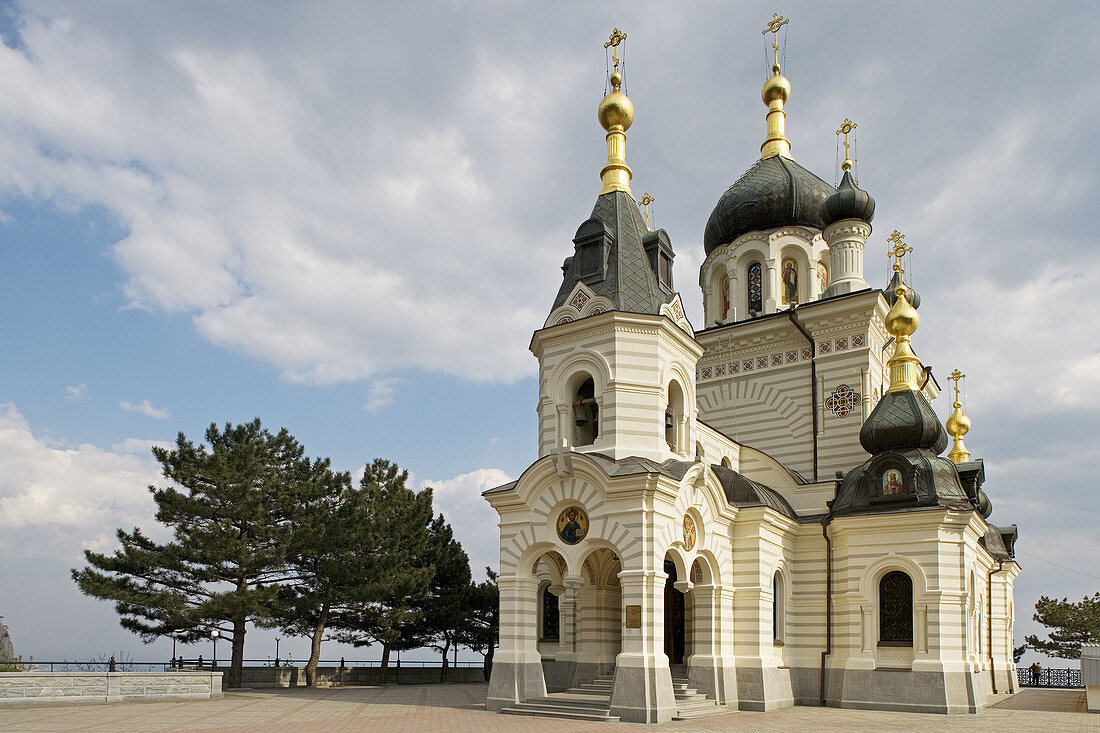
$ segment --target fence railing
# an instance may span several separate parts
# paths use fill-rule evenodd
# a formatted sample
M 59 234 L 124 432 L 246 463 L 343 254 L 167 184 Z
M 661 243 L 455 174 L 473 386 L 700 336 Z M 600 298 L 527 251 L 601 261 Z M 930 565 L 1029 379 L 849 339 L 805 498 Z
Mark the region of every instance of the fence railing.
M 37 661 L 5 660 L 1 663 L 6 667 L 15 667 L 25 671 L 73 672 L 142 671 L 166 671 L 176 668 L 227 669 L 230 665 L 230 659 L 219 658 L 215 661 L 200 656 L 195 658 L 180 657 L 175 660 L 152 662 L 121 660 L 114 661 L 101 659 L 84 661 Z M 277 660 L 267 659 L 243 659 L 244 666 L 256 668 L 269 667 L 305 666 L 307 659 L 284 658 Z M 319 667 L 356 667 L 377 668 L 381 666 L 381 660 L 350 660 L 343 659 L 319 659 Z M 388 664 L 390 669 L 409 668 L 442 668 L 441 660 L 428 661 L 416 661 L 391 659 Z M 447 667 L 482 667 L 483 661 L 448 661 Z
M 1082 682 L 1080 669 L 1064 668 L 1041 668 L 1037 676 L 1031 667 L 1017 667 L 1016 670 L 1019 686 L 1024 687 L 1070 688 L 1080 688 L 1084 686 Z

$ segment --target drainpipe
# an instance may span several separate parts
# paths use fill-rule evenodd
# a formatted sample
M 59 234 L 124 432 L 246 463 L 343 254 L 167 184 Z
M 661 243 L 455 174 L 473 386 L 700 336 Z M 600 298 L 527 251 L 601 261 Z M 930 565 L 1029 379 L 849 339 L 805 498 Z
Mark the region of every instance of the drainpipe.
M 799 321 L 795 313 L 795 309 L 791 308 L 787 312 L 791 322 L 801 333 L 809 343 L 811 351 L 811 406 L 813 443 L 812 447 L 814 483 L 818 482 L 818 468 L 819 464 L 818 445 L 819 426 L 818 421 L 818 398 L 816 368 L 816 344 L 814 339 Z
M 820 673 L 820 703 L 823 708 L 826 704 L 826 659 L 831 653 L 832 598 L 832 561 L 831 540 L 828 534 L 827 527 L 832 518 L 831 514 L 821 520 L 822 531 L 826 546 L 826 624 L 825 631 L 826 641 L 825 650 L 821 652 Z
M 999 561 L 997 569 L 989 572 L 987 576 L 987 652 L 989 656 L 991 683 L 993 695 L 998 693 L 995 676 L 994 659 L 992 645 L 992 576 L 997 573 L 1001 572 L 1003 565 L 1003 561 Z

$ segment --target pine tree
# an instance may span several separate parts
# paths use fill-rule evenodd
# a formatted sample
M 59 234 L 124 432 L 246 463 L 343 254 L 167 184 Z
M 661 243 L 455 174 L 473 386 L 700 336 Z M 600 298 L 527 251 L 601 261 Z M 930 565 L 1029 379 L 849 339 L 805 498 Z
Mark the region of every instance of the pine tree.
M 477 584 L 471 583 L 467 593 L 468 616 L 458 635 L 458 643 L 484 656 L 483 670 L 485 682 L 490 679 L 495 649 L 498 643 L 499 627 L 499 591 L 497 585 L 497 574 L 491 568 L 485 567 L 487 579 Z
M 136 528 L 132 532 L 118 531 L 121 548 L 111 555 L 85 551 L 89 567 L 71 572 L 83 594 L 114 601 L 122 626 L 140 635 L 145 642 L 172 633 L 187 641 L 199 641 L 215 629 L 231 641 L 233 655 L 226 683 L 231 687 L 240 686 L 246 623 L 269 624 L 278 588 L 285 574 L 286 556 L 294 529 L 291 519 L 295 505 L 330 489 L 334 478 L 327 460 L 311 461 L 285 428 L 273 435 L 259 421 L 219 429 L 213 423 L 204 434 L 209 447 L 195 444 L 179 433 L 174 451 L 155 447 L 152 452 L 162 466 L 164 476 L 184 489 L 149 487 L 157 507 L 156 520 L 173 530 L 174 540 L 159 545 Z
M 1049 640 L 1041 640 L 1035 635 L 1026 635 L 1025 640 L 1032 649 L 1050 656 L 1068 659 L 1077 659 L 1081 657 L 1081 643 L 1100 641 L 1100 591 L 1091 598 L 1085 597 L 1080 602 L 1072 603 L 1065 598 L 1060 601 L 1043 596 L 1036 602 L 1034 620 L 1051 629 L 1048 633 Z
M 421 565 L 428 539 L 427 525 L 432 515 L 430 488 L 417 493 L 406 486 L 408 474 L 389 461 L 377 459 L 365 467 L 365 472 L 357 490 L 347 485 L 337 494 L 323 494 L 300 507 L 297 524 L 305 530 L 297 532 L 289 557 L 292 579 L 280 590 L 279 625 L 288 633 L 311 637 L 311 654 L 306 669 L 307 685 L 314 685 L 322 638 L 327 628 L 341 638 L 353 637 L 353 641 L 395 641 L 394 628 L 410 621 L 426 591 L 433 568 Z
M 460 637 L 466 629 L 472 614 L 469 605 L 471 578 L 468 557 L 458 541 L 454 539 L 451 527 L 441 513 L 433 520 L 429 530 L 430 539 L 429 556 L 435 571 L 431 580 L 422 618 L 417 628 L 417 636 L 423 639 L 426 645 L 439 651 L 442 656 L 441 680 L 446 681 L 448 665 L 448 651 L 457 647 Z

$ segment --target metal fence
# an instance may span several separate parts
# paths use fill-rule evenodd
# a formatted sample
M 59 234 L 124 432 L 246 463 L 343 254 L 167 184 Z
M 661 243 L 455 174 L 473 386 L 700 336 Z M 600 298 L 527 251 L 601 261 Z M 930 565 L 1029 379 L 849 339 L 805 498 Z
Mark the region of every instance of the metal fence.
M 1041 668 L 1037 676 L 1031 667 L 1017 667 L 1016 671 L 1019 685 L 1023 687 L 1069 688 L 1082 688 L 1081 670 L 1068 668 Z
M 184 669 L 229 669 L 230 659 L 218 659 L 214 662 L 201 656 L 194 658 L 179 657 L 175 660 L 156 662 L 138 662 L 127 659 L 121 660 L 100 659 L 83 661 L 38 661 L 4 660 L 0 665 L 24 671 L 52 672 L 167 671 L 175 668 Z M 291 658 L 274 661 L 269 659 L 243 659 L 244 667 L 260 668 L 304 666 L 308 660 Z M 318 660 L 321 667 L 376 668 L 381 666 L 381 660 L 349 660 L 341 659 Z M 416 661 L 391 659 L 388 666 L 391 670 L 403 668 L 442 668 L 441 660 L 427 661 Z M 483 667 L 483 661 L 456 661 L 448 660 L 447 667 Z

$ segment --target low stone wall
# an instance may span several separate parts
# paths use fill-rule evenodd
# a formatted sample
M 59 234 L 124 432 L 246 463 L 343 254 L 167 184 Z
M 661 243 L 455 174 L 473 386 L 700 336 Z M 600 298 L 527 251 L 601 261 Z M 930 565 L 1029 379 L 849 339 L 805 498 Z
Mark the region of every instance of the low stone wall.
M 222 672 L 199 671 L 139 672 L 26 672 L 0 673 L 0 706 L 14 704 L 50 704 L 74 702 L 119 702 L 124 701 L 206 699 L 222 697 Z
M 242 687 L 249 688 L 293 687 L 305 686 L 305 666 L 283 666 L 277 667 L 245 667 L 242 671 Z M 381 670 L 377 667 L 317 667 L 317 686 L 323 687 L 338 686 L 363 686 L 383 684 Z M 442 682 L 440 669 L 436 667 L 403 667 L 399 670 L 392 666 L 387 671 L 384 682 L 388 684 L 407 684 L 411 685 L 434 684 Z M 482 666 L 449 668 L 446 673 L 446 683 L 476 683 L 485 681 Z

